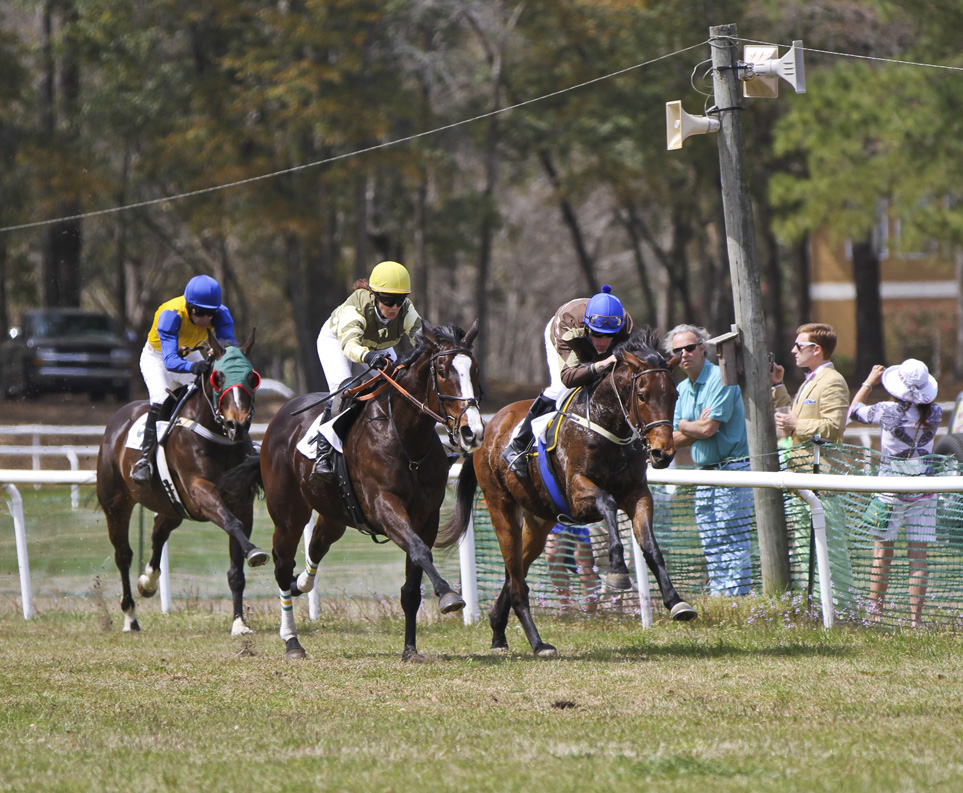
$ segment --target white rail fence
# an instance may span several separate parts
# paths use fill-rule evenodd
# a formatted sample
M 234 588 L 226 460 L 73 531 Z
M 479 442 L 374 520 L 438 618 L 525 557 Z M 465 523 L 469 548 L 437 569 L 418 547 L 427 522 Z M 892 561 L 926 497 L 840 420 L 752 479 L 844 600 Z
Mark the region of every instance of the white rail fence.
M 7 493 L 14 522 L 24 617 L 28 619 L 34 616 L 22 499 L 14 485 L 71 484 L 71 507 L 76 510 L 79 505 L 79 487 L 96 483 L 96 471 L 79 469 L 80 458 L 96 456 L 98 445 L 47 445 L 43 438 L 52 437 L 101 438 L 106 427 L 95 425 L 18 425 L 0 427 L 0 457 L 30 457 L 31 470 L 0 469 L 0 482 Z M 734 486 L 739 487 L 765 487 L 794 491 L 810 505 L 816 546 L 824 626 L 829 627 L 833 624 L 831 580 L 826 542 L 824 512 L 815 490 L 874 492 L 963 492 L 963 477 L 907 477 L 895 482 L 893 477 L 856 477 L 792 473 L 732 472 L 705 471 L 670 468 L 659 471 L 650 468 L 647 479 L 653 484 Z M 464 618 L 467 624 L 480 618 L 473 529 L 470 525 L 459 547 L 462 594 L 466 602 Z M 652 617 L 648 573 L 638 543 L 632 542 L 643 627 L 651 625 Z M 169 557 L 166 544 L 162 554 L 159 588 L 162 611 L 168 613 L 171 607 Z M 878 443 L 879 429 L 855 426 L 847 428 L 845 437 L 869 448 Z M 71 470 L 45 471 L 41 469 L 42 458 L 65 457 Z M 310 618 L 317 619 L 320 613 L 318 591 L 315 587 L 308 596 Z M 5 445 L 3 438 L 29 436 L 30 444 Z M 253 424 L 250 432 L 255 439 L 263 437 L 268 424 Z M 312 519 L 304 528 L 305 549 L 309 542 L 313 523 Z M 456 477 L 461 466 L 455 465 L 450 476 Z M 947 403 L 944 410 L 952 409 L 952 403 Z M 944 434 L 947 430 L 941 427 L 937 434 Z
M 921 477 L 888 477 L 806 474 L 790 472 L 712 471 L 668 468 L 648 471 L 648 481 L 653 484 L 686 485 L 706 485 L 772 488 L 794 492 L 810 505 L 816 546 L 823 624 L 827 629 L 833 626 L 833 594 L 823 509 L 819 498 L 814 491 L 875 492 L 911 493 L 916 492 L 963 493 L 963 476 Z M 95 484 L 95 471 L 32 471 L 0 469 L 0 479 L 9 500 L 14 522 L 24 619 L 31 619 L 34 613 L 23 506 L 16 484 L 66 484 L 78 486 Z M 473 528 L 469 525 L 469 530 L 462 539 L 459 549 L 462 594 L 466 601 L 463 618 L 467 624 L 476 621 L 480 615 L 474 552 Z M 648 628 L 652 623 L 648 574 L 638 543 L 632 542 L 643 626 Z M 161 563 L 160 591 L 162 611 L 167 614 L 171 609 L 169 560 L 165 545 Z M 309 595 L 310 617 L 317 620 L 319 609 L 316 590 L 313 598 Z M 309 541 L 312 522 L 305 527 L 305 544 Z M 451 473 L 452 478 L 457 477 L 461 466 L 455 465 Z

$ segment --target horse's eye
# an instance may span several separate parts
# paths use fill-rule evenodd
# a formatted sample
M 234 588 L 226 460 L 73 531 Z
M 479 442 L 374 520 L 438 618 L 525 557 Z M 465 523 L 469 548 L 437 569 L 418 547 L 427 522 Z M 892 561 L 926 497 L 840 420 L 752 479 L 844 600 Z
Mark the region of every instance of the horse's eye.
M 640 402 L 644 403 L 647 402 L 647 395 L 645 391 L 644 390 L 640 390 L 637 395 Z

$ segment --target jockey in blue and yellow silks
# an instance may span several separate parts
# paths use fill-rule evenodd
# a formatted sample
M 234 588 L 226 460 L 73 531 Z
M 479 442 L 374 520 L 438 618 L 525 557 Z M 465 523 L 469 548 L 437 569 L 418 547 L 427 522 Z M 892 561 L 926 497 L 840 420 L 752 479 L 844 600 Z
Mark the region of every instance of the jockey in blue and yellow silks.
M 140 459 L 136 462 L 131 471 L 132 480 L 140 484 L 149 484 L 152 476 L 151 453 L 156 441 L 156 425 L 157 417 L 171 387 L 190 383 L 196 375 L 208 373 L 210 366 L 198 350 L 182 355 L 182 350 L 190 349 L 206 339 L 209 327 L 221 343 L 236 345 L 231 314 L 221 302 L 221 290 L 217 280 L 207 275 L 197 275 L 188 282 L 184 294 L 167 301 L 158 308 L 140 358 L 140 366 L 148 391 L 150 404 L 145 427 Z

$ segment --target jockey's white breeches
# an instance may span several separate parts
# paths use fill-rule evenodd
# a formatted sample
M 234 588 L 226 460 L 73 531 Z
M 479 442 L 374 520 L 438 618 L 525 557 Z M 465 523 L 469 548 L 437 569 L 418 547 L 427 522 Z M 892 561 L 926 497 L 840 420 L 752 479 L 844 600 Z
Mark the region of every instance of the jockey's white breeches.
M 350 361 L 343 354 L 341 343 L 331 328 L 330 317 L 322 327 L 317 338 L 317 352 L 325 377 L 329 391 L 333 392 L 347 380 L 366 371 L 367 365 Z M 392 360 L 396 359 L 394 348 L 388 350 Z
M 547 361 L 550 377 L 550 385 L 543 390 L 545 397 L 556 401 L 568 390 L 564 385 L 561 379 L 561 369 L 559 355 L 554 346 L 551 339 L 551 326 L 555 317 L 546 324 L 544 332 L 544 337 Z
M 140 358 L 140 366 L 143 377 L 148 390 L 150 404 L 159 406 L 166 400 L 168 389 L 178 385 L 187 385 L 194 381 L 195 377 L 192 373 L 169 372 L 164 365 L 162 354 L 147 341 L 142 351 Z M 202 361 L 203 357 L 200 351 L 193 351 L 184 360 L 193 361 Z

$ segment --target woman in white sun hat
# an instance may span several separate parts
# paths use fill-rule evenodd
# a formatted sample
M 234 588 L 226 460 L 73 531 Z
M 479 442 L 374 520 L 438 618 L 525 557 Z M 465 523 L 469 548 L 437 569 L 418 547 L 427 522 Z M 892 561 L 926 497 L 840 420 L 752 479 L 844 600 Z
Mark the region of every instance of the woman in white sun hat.
M 849 420 L 880 427 L 882 460 L 879 475 L 924 475 L 931 472 L 924 457 L 933 453 L 934 439 L 942 418 L 942 409 L 935 402 L 938 386 L 925 364 L 917 359 L 908 359 L 897 366 L 876 365 L 856 393 L 849 410 Z M 881 612 L 887 588 L 890 564 L 893 557 L 894 541 L 901 527 L 905 528 L 908 548 L 911 621 L 913 628 L 919 624 L 927 585 L 927 543 L 935 541 L 937 501 L 935 494 L 902 494 L 883 493 L 875 495 L 863 517 L 875 536 L 874 560 L 871 576 L 871 596 L 877 618 Z M 864 401 L 879 383 L 896 400 L 867 405 Z

